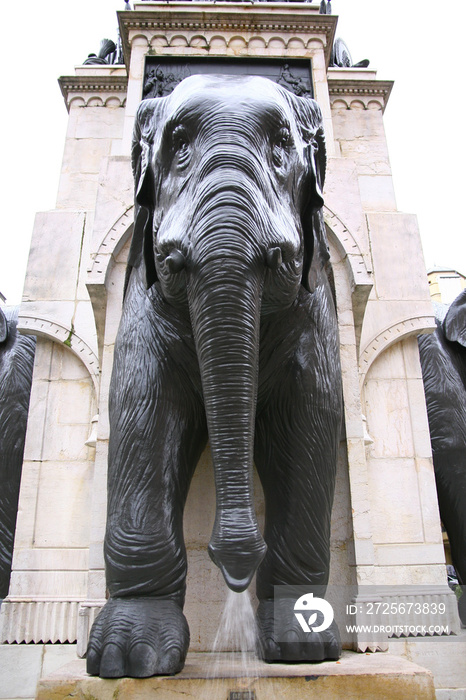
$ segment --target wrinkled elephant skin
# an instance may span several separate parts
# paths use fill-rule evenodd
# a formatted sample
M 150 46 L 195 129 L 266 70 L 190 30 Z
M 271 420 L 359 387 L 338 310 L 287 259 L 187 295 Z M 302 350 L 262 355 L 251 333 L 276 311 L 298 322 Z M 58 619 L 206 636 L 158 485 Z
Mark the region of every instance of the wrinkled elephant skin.
M 9 586 L 23 457 L 36 342 L 34 337 L 20 336 L 17 330 L 18 307 L 5 307 L 0 313 L 0 599 L 7 595 Z
M 459 601 L 459 610 L 462 621 L 466 625 L 466 289 L 451 304 L 443 320 L 437 319 L 437 329 L 432 335 L 419 336 L 419 346 L 429 424 L 440 515 L 448 535 L 453 563 L 464 592 Z
M 317 585 L 324 593 L 328 579 L 330 521 L 342 408 L 337 326 L 333 301 L 325 269 L 328 256 L 321 208 L 326 159 L 321 113 L 314 100 L 296 97 L 267 79 L 218 76 L 194 76 L 183 81 L 168 97 L 141 102 L 136 120 L 132 151 L 136 207 L 123 312 L 116 345 L 110 395 L 109 495 L 105 552 L 107 581 L 111 599 L 92 630 L 88 653 L 88 671 L 106 677 L 176 673 L 183 665 L 190 637 L 182 611 L 185 596 L 186 556 L 182 532 L 182 516 L 190 480 L 208 438 L 211 446 L 216 488 L 216 516 L 208 551 L 231 590 L 245 590 L 257 569 L 258 616 L 267 660 L 338 658 L 340 648 L 338 631 L 282 650 L 272 628 L 274 584 Z M 261 477 L 266 503 L 265 535 L 258 530 L 252 496 L 253 460 Z M 290 615 L 290 635 L 295 633 L 294 615 Z

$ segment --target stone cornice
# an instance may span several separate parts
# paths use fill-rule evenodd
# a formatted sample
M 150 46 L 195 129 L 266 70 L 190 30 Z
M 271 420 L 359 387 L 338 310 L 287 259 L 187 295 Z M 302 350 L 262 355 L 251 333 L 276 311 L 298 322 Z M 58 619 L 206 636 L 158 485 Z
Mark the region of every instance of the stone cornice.
M 338 18 L 333 15 L 319 15 L 318 6 L 305 3 L 190 3 L 167 3 L 155 2 L 137 5 L 135 10 L 118 12 L 120 30 L 126 66 L 129 66 L 130 50 L 130 33 L 152 34 L 156 32 L 199 32 L 210 35 L 237 32 L 242 34 L 269 35 L 270 33 L 290 36 L 303 34 L 310 38 L 314 35 L 320 37 L 325 45 L 325 53 L 327 66 L 329 62 Z
M 115 106 L 123 106 L 125 101 L 128 82 L 127 76 L 117 75 L 78 75 L 74 76 L 62 76 L 58 80 L 68 111 L 73 99 L 78 99 L 87 105 L 91 99 L 101 100 L 103 107 L 111 100 L 114 101 Z
M 371 79 L 354 79 L 352 76 L 347 80 L 340 78 L 333 78 L 329 73 L 328 82 L 330 99 L 332 105 L 338 100 L 345 102 L 348 109 L 351 108 L 351 103 L 357 100 L 361 101 L 366 108 L 371 101 L 379 104 L 383 112 L 387 103 L 394 83 L 391 81 Z

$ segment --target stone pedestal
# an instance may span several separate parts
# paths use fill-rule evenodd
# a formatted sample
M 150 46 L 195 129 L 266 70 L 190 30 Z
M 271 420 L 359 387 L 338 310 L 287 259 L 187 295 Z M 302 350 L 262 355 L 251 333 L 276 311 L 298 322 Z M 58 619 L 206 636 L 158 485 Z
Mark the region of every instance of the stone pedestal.
M 289 665 L 279 664 L 268 665 L 257 661 L 247 665 L 249 674 L 246 678 L 241 671 L 243 665 L 240 658 L 227 653 L 218 662 L 212 654 L 195 653 L 188 655 L 185 669 L 176 677 L 165 676 L 139 680 L 133 679 L 104 680 L 90 677 L 85 672 L 84 661 L 75 661 L 42 679 L 38 685 L 36 700 L 61 700 L 68 697 L 91 697 L 95 700 L 109 700 L 116 697 L 122 700 L 155 700 L 159 698 L 174 700 L 200 699 L 205 700 L 299 700 L 342 700 L 405 700 L 410 697 L 419 700 L 435 700 L 433 677 L 430 671 L 406 660 L 389 654 L 363 655 L 345 651 L 340 662 L 326 662 L 318 664 Z

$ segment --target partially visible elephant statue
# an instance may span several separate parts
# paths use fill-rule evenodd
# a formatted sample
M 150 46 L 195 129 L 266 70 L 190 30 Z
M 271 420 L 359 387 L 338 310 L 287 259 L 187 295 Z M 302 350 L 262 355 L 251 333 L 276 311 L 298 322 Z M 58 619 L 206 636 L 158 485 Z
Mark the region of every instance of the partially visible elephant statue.
M 190 638 L 183 611 L 187 567 L 182 525 L 183 510 L 194 469 L 209 437 L 216 483 L 216 518 L 208 550 L 232 591 L 245 591 L 257 569 L 258 618 L 265 659 L 287 661 L 337 659 L 342 651 L 337 627 L 305 635 L 292 612 L 297 596 L 289 601 L 289 622 L 284 630 L 273 631 L 274 585 L 312 585 L 323 596 L 328 582 L 330 522 L 342 412 L 342 393 L 336 313 L 327 274 L 328 252 L 322 212 L 326 156 L 321 112 L 314 100 L 297 97 L 266 78 L 219 76 L 189 76 L 167 97 L 142 101 L 135 122 L 132 157 L 135 186 L 135 219 L 122 318 L 116 343 L 110 393 L 110 427 L 107 528 L 104 548 L 109 599 L 92 628 L 87 654 L 87 672 L 104 677 L 174 674 L 182 669 Z M 264 538 L 258 529 L 252 496 L 253 459 L 256 464 L 265 493 L 266 519 Z
M 12 559 L 22 465 L 36 341 L 34 337 L 19 335 L 17 329 L 18 307 L 4 307 L 0 312 L 0 600 L 8 594 Z
M 437 329 L 433 334 L 418 337 L 431 440 L 440 514 L 449 538 L 453 563 L 463 590 L 459 603 L 459 610 L 462 621 L 466 625 L 466 289 L 450 305 L 444 319 L 437 317 Z

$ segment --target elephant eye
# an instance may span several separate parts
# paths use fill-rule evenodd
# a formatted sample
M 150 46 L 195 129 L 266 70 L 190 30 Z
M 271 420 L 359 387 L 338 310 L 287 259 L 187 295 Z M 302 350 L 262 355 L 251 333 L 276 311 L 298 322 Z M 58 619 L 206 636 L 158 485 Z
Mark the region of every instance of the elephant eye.
M 178 160 L 178 166 L 182 166 L 186 165 L 189 159 L 190 151 L 190 144 L 188 134 L 184 126 L 179 125 L 173 130 L 172 137 L 173 148 Z
M 273 163 L 278 167 L 283 165 L 285 155 L 289 148 L 291 144 L 291 135 L 290 131 L 288 127 L 282 127 L 278 132 L 274 141 L 272 149 Z
M 291 135 L 290 130 L 286 127 L 282 127 L 279 132 L 278 137 L 278 142 L 283 148 L 287 147 L 290 143 Z

